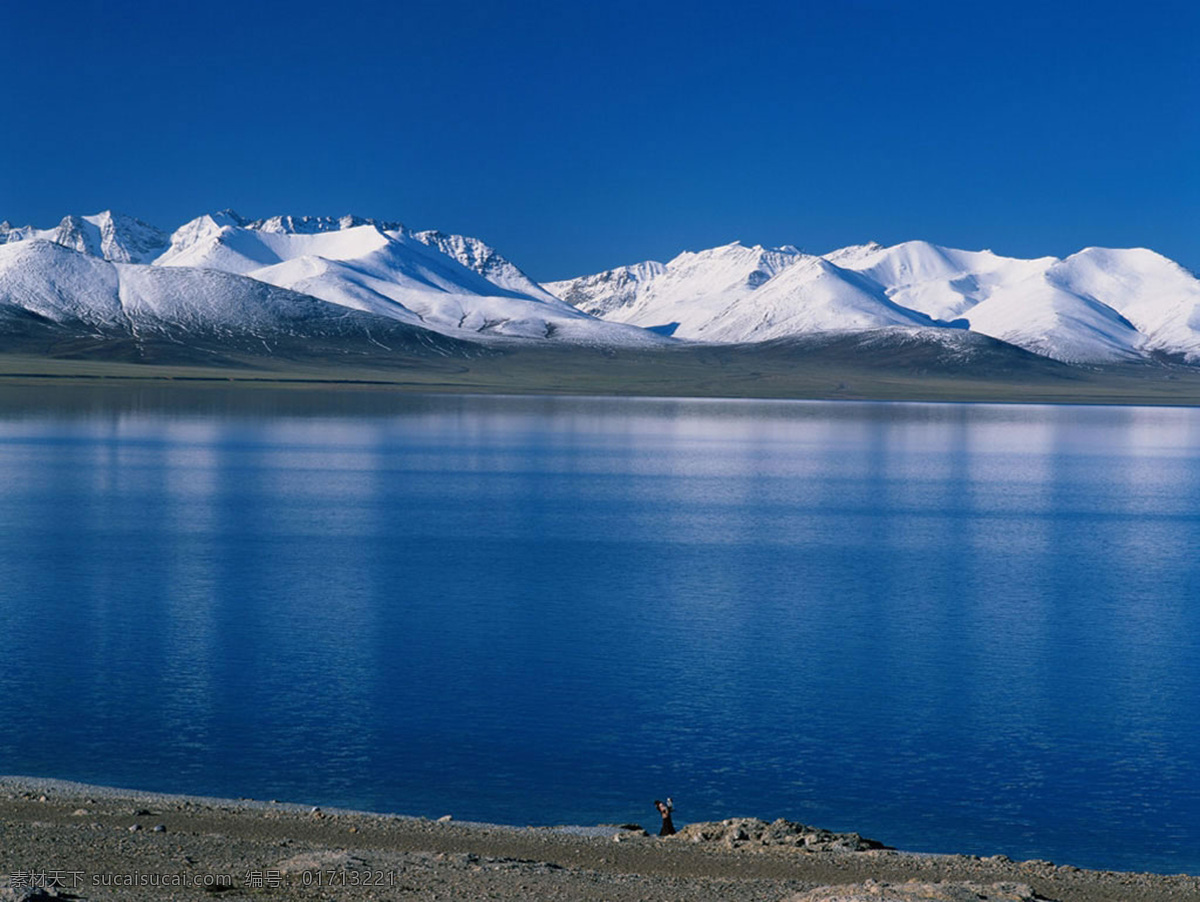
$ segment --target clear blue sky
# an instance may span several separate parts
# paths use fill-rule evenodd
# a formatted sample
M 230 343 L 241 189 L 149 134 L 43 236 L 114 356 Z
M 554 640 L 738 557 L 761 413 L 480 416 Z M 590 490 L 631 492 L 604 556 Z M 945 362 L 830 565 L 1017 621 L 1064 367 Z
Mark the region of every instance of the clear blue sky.
M 480 236 L 539 279 L 549 280 L 725 243 L 795 244 L 814 253 L 873 239 L 888 244 L 915 238 L 1014 255 L 1067 254 L 1087 245 L 1148 246 L 1200 271 L 1200 2 L 939 2 L 867 0 L 697 3 L 609 0 L 502 3 L 473 0 L 181 3 L 0 0 L 0 219 L 49 227 L 67 213 L 114 208 L 170 229 L 203 212 L 231 207 L 246 215 L 354 213 Z

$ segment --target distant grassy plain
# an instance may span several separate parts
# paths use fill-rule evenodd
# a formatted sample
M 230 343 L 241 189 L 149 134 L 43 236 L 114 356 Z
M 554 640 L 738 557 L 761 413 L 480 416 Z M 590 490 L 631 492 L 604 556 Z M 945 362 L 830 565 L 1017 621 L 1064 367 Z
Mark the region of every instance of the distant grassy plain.
M 100 349 L 72 349 L 68 355 L 0 353 L 0 387 L 8 397 L 35 387 L 198 388 L 395 392 L 727 398 L 1149 405 L 1200 405 L 1200 368 L 1163 363 L 1072 367 L 992 342 L 968 360 L 924 344 L 865 348 L 861 340 L 849 338 L 816 342 L 780 342 L 741 346 L 691 345 L 653 349 L 613 349 L 546 345 L 486 346 L 462 354 L 363 351 L 315 355 L 296 348 L 270 356 L 224 349 L 205 364 L 193 353 L 187 362 L 172 362 L 168 352 L 140 354 L 144 362 L 116 358 Z

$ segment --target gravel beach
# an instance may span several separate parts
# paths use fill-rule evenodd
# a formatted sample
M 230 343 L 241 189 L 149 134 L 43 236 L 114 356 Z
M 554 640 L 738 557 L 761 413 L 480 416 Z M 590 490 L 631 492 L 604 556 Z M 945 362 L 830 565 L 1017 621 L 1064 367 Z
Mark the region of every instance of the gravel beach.
M 584 828 L 525 828 L 324 809 L 269 801 L 229 800 L 145 793 L 48 780 L 4 776 L 0 781 L 0 901 L 47 898 L 204 900 L 248 897 L 283 900 L 415 899 L 420 900 L 544 900 L 812 902 L 959 902 L 982 899 L 1000 902 L 1039 900 L 1114 902 L 1200 899 L 1199 877 L 1092 871 L 1043 861 L 1014 862 L 1002 857 L 934 856 L 891 850 L 852 834 L 836 834 L 780 820 L 770 824 L 749 817 L 687 826 L 671 839 L 616 825 Z

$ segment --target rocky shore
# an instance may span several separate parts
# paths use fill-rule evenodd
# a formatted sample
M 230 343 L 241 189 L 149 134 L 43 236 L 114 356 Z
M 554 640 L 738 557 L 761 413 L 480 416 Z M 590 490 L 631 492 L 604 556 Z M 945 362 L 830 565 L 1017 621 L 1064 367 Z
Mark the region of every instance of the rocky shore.
M 267 900 L 570 900 L 636 902 L 977 902 L 1035 902 L 1158 902 L 1200 899 L 1200 878 L 1083 870 L 1049 862 L 905 853 L 852 833 L 836 833 L 792 822 L 741 818 L 687 825 L 669 839 L 650 835 L 634 825 L 548 828 L 524 828 L 323 809 L 269 801 L 227 800 L 132 792 L 55 781 L 0 777 L 0 900 L 71 899 L 172 899 L 257 898 Z

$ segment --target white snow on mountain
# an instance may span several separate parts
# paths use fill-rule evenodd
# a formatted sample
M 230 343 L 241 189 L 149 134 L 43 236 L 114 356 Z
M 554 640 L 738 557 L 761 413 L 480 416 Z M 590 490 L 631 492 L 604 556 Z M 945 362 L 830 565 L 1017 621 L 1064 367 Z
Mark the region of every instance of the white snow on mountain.
M 116 266 L 99 257 L 77 252 L 45 238 L 27 236 L 17 241 L 0 246 L 0 303 L 26 310 L 57 323 L 77 324 L 97 328 L 122 321 Z
M 862 274 L 883 287 L 894 302 L 940 320 L 953 320 L 988 296 L 995 287 L 1021 281 L 1042 270 L 1056 259 L 1051 257 L 1034 260 L 1022 260 L 1000 257 L 987 250 L 975 252 L 944 248 L 922 241 L 912 241 L 886 248 L 876 245 L 857 246 L 833 252 L 826 257 L 841 267 Z
M 250 221 L 229 210 L 198 217 L 167 236 L 128 218 L 105 213 L 92 217 L 68 217 L 54 230 L 3 228 L 0 235 L 9 246 L 51 244 L 73 250 L 86 260 L 72 273 L 64 273 L 62 261 L 45 250 L 20 256 L 27 280 L 12 295 L 37 299 L 33 309 L 41 310 L 57 296 L 62 315 L 81 322 L 115 317 L 111 291 L 101 286 L 113 280 L 112 272 L 79 275 L 95 262 L 147 261 L 154 273 L 176 272 L 172 277 L 140 272 L 124 273 L 124 285 L 146 285 L 146 292 L 131 297 L 139 310 L 153 310 L 168 302 L 186 306 L 190 297 L 159 298 L 158 290 L 186 292 L 212 306 L 212 316 L 237 316 L 236 308 L 211 289 L 215 280 L 187 282 L 186 272 L 214 272 L 247 277 L 254 283 L 228 283 L 229 291 L 248 290 L 258 282 L 448 335 L 483 340 L 502 338 L 552 339 L 599 345 L 663 344 L 664 338 L 637 328 L 599 320 L 549 294 L 498 253 L 479 240 L 433 232 L 413 234 L 398 223 L 385 223 L 354 217 L 278 217 Z M 203 312 L 200 308 L 179 306 L 180 323 Z
M 1189 363 L 1200 362 L 1200 280 L 1177 263 L 1148 249 L 1116 249 L 1088 248 L 1057 262 L 1047 270 L 1046 281 L 1078 296 L 1094 298 L 1102 301 L 1123 316 L 1142 336 L 1138 346 L 1140 350 L 1182 356 Z
M 666 266 L 656 261 L 647 261 L 642 263 L 620 267 L 597 274 L 568 280 L 546 283 L 545 288 L 556 296 L 590 314 L 601 317 L 621 308 L 633 306 L 637 300 L 641 289 L 652 280 L 666 272 Z
M 36 239 L 45 240 L 114 262 L 148 263 L 164 251 L 168 244 L 168 236 L 160 230 L 132 217 L 105 211 L 89 216 L 67 216 L 53 229 L 40 230 L 30 226 L 14 228 L 6 221 L 0 223 L 0 244 Z
M 747 247 L 738 242 L 701 252 L 685 252 L 664 265 L 651 262 L 579 279 L 547 284 L 547 288 L 604 318 L 667 331 L 677 338 L 721 342 L 753 342 L 818 331 L 869 329 L 896 325 L 931 326 L 931 317 L 893 303 L 880 286 L 819 257 L 807 255 L 790 246 L 777 248 Z
M 960 320 L 972 330 L 1066 362 L 1112 362 L 1136 357 L 1141 336 L 1119 313 L 1094 297 L 1077 295 L 1047 281 L 1046 272 L 1060 261 L 1052 257 L 1027 260 L 1002 257 L 986 250 L 975 252 L 943 248 L 919 240 L 890 247 L 864 246 L 837 251 L 828 256 L 880 286 L 894 303 L 944 321 Z
M 886 249 L 876 245 L 833 252 L 829 257 L 881 284 L 893 301 L 942 319 L 963 317 L 973 330 L 1067 362 L 1105 362 L 1132 359 L 1150 350 L 1195 356 L 1200 349 L 1200 333 L 1187 323 L 1200 301 L 1200 281 L 1173 262 L 1150 251 L 1089 249 L 1063 260 L 1052 257 L 1024 259 L 1002 257 L 989 251 L 970 252 L 943 248 L 923 242 L 909 242 Z
M 1184 355 L 1189 361 L 1200 360 L 1200 282 L 1180 266 L 1150 251 L 1089 249 L 1064 260 L 1048 257 L 1027 260 L 1000 256 L 988 251 L 961 251 L 914 240 L 890 248 L 874 243 L 844 248 L 816 258 L 787 247 L 770 252 L 734 244 L 695 254 L 683 254 L 665 265 L 651 262 L 546 285 L 548 289 L 585 310 L 605 318 L 672 330 L 676 337 L 707 341 L 744 342 L 827 331 L 937 325 L 973 330 L 1062 361 L 1096 363 L 1138 359 L 1148 352 Z M 753 266 L 755 256 L 771 254 L 771 266 Z
M 149 330 L 180 334 L 198 330 L 230 334 L 299 334 L 313 327 L 337 322 L 347 315 L 341 307 L 248 278 L 210 270 L 169 268 L 110 262 L 43 239 L 0 246 L 0 305 L 26 310 L 53 322 L 97 332 L 112 331 L 135 334 Z
M 750 247 L 735 243 L 699 252 L 684 252 L 665 265 L 652 262 L 580 279 L 547 284 L 548 290 L 571 298 L 577 305 L 606 319 L 663 331 L 679 338 L 722 341 L 754 340 L 743 338 L 724 324 L 724 318 L 756 289 L 803 256 L 793 247 L 774 248 Z
M 1013 285 L 1000 287 L 965 314 L 972 330 L 1010 343 L 1036 353 L 1069 363 L 1098 363 L 1127 361 L 1137 358 L 1142 336 L 1113 308 L 1093 299 L 1079 296 L 1048 283 L 1041 274 Z
M 349 215 L 339 217 L 279 215 L 265 219 L 246 221 L 230 210 L 225 210 L 223 215 L 238 224 L 263 232 L 306 234 L 342 230 L 364 225 L 374 225 L 385 231 L 398 230 L 403 229 L 403 224 L 396 222 L 380 222 L 373 219 Z
M 199 267 L 239 274 L 320 298 L 336 304 L 400 320 L 451 335 L 487 339 L 495 336 L 543 339 L 550 338 L 605 344 L 645 344 L 662 342 L 657 335 L 593 318 L 542 289 L 496 252 L 479 240 L 438 233 L 412 233 L 401 226 L 345 217 L 339 220 L 274 218 L 250 223 L 230 211 L 199 217 L 173 233 L 169 250 L 154 262 L 159 267 Z
M 153 262 L 158 266 L 199 267 L 243 274 L 307 256 L 338 260 L 351 260 L 387 246 L 386 234 L 376 225 L 349 221 L 346 228 L 321 228 L 319 223 L 306 222 L 303 230 L 295 231 L 286 228 L 287 219 L 282 217 L 256 222 L 247 222 L 230 210 L 215 214 L 206 214 L 182 226 L 172 234 L 170 247 Z
M 757 342 L 819 333 L 911 330 L 926 336 L 940 329 L 968 329 L 1056 359 L 1076 363 L 1100 363 L 1166 356 L 1200 364 L 1200 280 L 1176 263 L 1147 249 L 1086 249 L 1067 258 L 1021 259 L 912 241 L 889 247 L 870 242 L 815 256 L 788 246 L 769 248 L 733 244 L 679 255 L 667 263 L 650 261 L 542 286 L 480 239 L 349 216 L 246 219 L 229 210 L 198 217 L 168 235 L 138 220 L 109 212 L 65 218 L 51 230 L 0 224 L 0 301 L 56 321 L 99 324 L 130 321 L 214 328 L 223 321 L 237 328 L 274 328 L 293 314 L 320 317 L 350 309 L 459 338 L 553 340 L 603 345 L 660 344 L 676 339 L 720 343 Z
M 721 336 L 723 340 L 754 341 L 822 331 L 859 331 L 895 326 L 925 327 L 936 325 L 929 316 L 894 303 L 879 286 L 820 257 L 813 256 L 798 260 L 766 282 L 706 331 L 709 336 Z
M 476 238 L 450 234 L 434 230 L 412 232 L 412 237 L 454 259 L 467 268 L 482 275 L 490 282 L 502 288 L 543 301 L 553 303 L 560 300 L 531 279 L 514 264 L 502 256 L 493 248 Z

